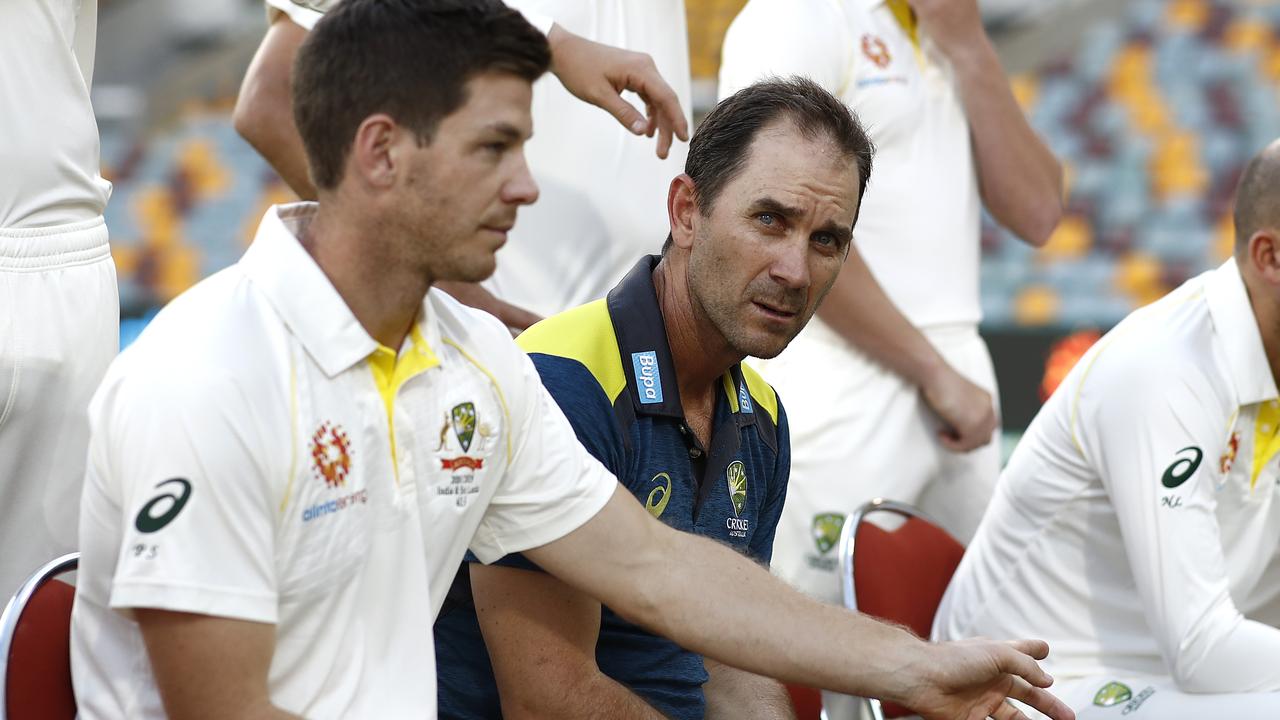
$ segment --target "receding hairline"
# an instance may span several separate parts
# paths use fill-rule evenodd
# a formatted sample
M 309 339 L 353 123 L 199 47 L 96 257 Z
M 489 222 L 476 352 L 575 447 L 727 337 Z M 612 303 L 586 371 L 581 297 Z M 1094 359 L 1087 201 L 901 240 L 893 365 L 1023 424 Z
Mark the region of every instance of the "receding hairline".
M 1235 227 L 1235 250 L 1237 254 L 1246 250 L 1250 239 L 1260 230 L 1280 228 L 1280 139 L 1273 142 L 1253 156 L 1246 165 L 1237 186 L 1233 216 Z

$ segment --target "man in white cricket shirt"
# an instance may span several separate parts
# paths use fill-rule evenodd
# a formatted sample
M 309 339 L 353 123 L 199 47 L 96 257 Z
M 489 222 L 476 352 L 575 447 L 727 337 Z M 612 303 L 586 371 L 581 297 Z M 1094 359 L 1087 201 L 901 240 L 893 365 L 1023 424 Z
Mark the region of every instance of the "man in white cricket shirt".
M 999 471 L 1000 449 L 996 442 L 995 379 L 987 349 L 977 332 L 980 216 L 983 201 L 994 217 L 1034 246 L 1046 241 L 1060 214 L 1062 173 L 1059 164 L 1028 125 L 1016 103 L 981 23 L 975 0 L 750 0 L 726 34 L 720 79 L 722 95 L 766 75 L 804 74 L 846 101 L 868 127 L 882 171 L 868 187 L 854 241 L 866 264 L 859 272 L 844 272 L 816 321 L 766 370 L 792 410 L 794 454 L 792 483 L 776 543 L 774 566 L 779 574 L 820 598 L 840 601 L 834 546 L 844 514 L 878 495 L 917 504 L 965 542 L 976 528 Z M 878 281 L 891 303 L 879 298 Z
M 429 288 L 439 278 L 473 282 L 488 276 L 519 208 L 537 197 L 521 148 L 531 133 L 531 86 L 551 62 L 546 39 L 517 13 L 496 2 L 432 0 L 348 0 L 319 23 L 299 52 L 294 90 L 295 115 L 320 201 L 271 208 L 243 261 L 178 297 L 115 363 L 93 401 L 90 461 L 82 513 L 83 559 L 72 628 L 72 664 L 82 718 L 395 718 L 436 716 L 431 625 L 466 547 L 486 561 L 520 550 L 551 574 L 690 648 L 752 672 L 892 698 L 935 718 L 1022 718 L 1006 698 L 1022 698 L 1064 720 L 1073 716 L 1043 689 L 1051 682 L 1032 659 L 1048 652 L 1042 641 L 925 643 L 894 627 L 808 600 L 729 548 L 667 527 L 649 515 L 581 445 L 502 324 Z M 767 322 L 744 323 L 744 334 L 778 332 Z
M 933 632 L 942 639 L 1015 632 L 1047 637 L 1055 648 L 1050 664 L 1064 697 L 1083 718 L 1280 718 L 1280 404 L 1275 379 L 1280 368 L 1280 141 L 1265 149 L 1247 165 L 1236 193 L 1234 259 L 1191 280 L 1161 300 L 1130 315 L 1083 357 L 1035 418 L 1000 479 L 990 507 L 942 603 Z
M 0 3 L 0 602 L 8 598 L 39 565 L 77 547 L 76 526 L 89 429 L 86 412 L 89 399 L 118 348 L 119 300 L 103 214 L 112 186 L 99 175 L 99 137 L 90 100 L 96 38 L 97 0 L 25 0 Z
M 669 179 L 681 172 L 688 147 L 672 139 L 687 140 L 690 79 L 684 0 L 512 0 L 506 4 L 520 11 L 545 34 L 552 45 L 554 74 L 534 84 L 533 115 L 538 131 L 525 150 L 540 191 L 540 201 L 525 212 L 493 276 L 480 287 L 447 283 L 443 288 L 467 303 L 491 312 L 515 329 L 523 329 L 537 319 L 603 296 L 628 272 L 637 257 L 658 251 L 653 242 L 667 231 L 667 217 L 662 211 Z M 287 117 L 289 71 L 297 46 L 320 17 L 342 0 L 267 0 L 271 25 L 244 83 L 236 110 L 236 129 L 269 160 L 301 198 L 314 198 L 315 191 L 306 177 L 302 144 Z M 658 135 L 657 153 L 633 136 L 638 134 Z M 638 100 L 647 108 L 647 118 L 631 106 Z

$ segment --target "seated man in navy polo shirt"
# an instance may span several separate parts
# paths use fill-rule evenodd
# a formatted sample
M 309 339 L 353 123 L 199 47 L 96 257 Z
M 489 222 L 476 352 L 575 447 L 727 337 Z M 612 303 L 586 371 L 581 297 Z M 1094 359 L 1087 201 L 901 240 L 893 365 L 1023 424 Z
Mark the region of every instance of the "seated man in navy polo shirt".
M 719 540 L 767 565 L 785 495 L 790 462 L 786 415 L 772 388 L 741 361 L 745 356 L 774 357 L 801 331 L 831 286 L 850 251 L 854 221 L 871 166 L 871 144 L 857 119 L 839 100 L 807 80 L 761 82 L 727 99 L 708 115 L 691 141 L 685 173 L 671 181 L 668 204 L 672 230 L 660 256 L 644 257 L 606 298 L 559 314 L 533 326 L 518 339 L 585 446 L 658 518 L 673 527 Z M 476 563 L 460 572 L 435 628 L 441 718 L 547 717 L 696 718 L 751 709 L 753 717 L 794 717 L 784 689 L 777 682 L 713 662 L 628 622 L 519 556 L 510 556 L 489 567 Z

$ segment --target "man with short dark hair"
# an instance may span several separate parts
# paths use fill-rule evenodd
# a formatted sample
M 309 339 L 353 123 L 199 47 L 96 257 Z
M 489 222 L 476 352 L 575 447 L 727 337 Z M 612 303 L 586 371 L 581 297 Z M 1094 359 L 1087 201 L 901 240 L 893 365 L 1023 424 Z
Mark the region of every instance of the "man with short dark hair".
M 1085 717 L 1116 717 L 1167 720 L 1214 717 L 1262 720 L 1280 717 L 1280 403 L 1276 382 L 1280 369 L 1280 149 L 1279 140 L 1260 152 L 1246 167 L 1236 192 L 1234 257 L 1127 317 L 1083 357 L 1034 419 L 997 483 L 995 497 L 939 608 L 933 634 L 945 639 L 1016 632 L 1035 633 L 1054 642 L 1053 670 L 1063 698 Z
M 608 297 L 548 318 L 518 339 L 587 449 L 656 517 L 671 527 L 721 541 L 767 566 L 787 486 L 791 450 L 786 414 L 772 389 L 742 358 L 776 356 L 810 319 L 847 257 L 860 198 L 871 170 L 871 143 L 855 117 L 838 99 L 808 80 L 795 79 L 755 84 L 724 100 L 705 118 L 691 141 L 685 173 L 671 182 L 668 207 L 672 228 L 662 255 L 644 257 Z M 436 626 L 441 713 L 456 718 L 517 716 L 698 719 L 755 707 L 756 717 L 793 717 L 788 698 L 778 682 L 711 661 L 638 627 L 516 555 L 487 567 L 477 564 L 461 573 Z M 563 692 L 559 678 L 576 678 L 574 693 Z
M 431 625 L 466 549 L 488 562 L 519 551 L 560 579 L 693 650 L 758 673 L 891 698 L 933 717 L 1019 717 L 1004 699 L 1023 698 L 1065 719 L 1034 659 L 1048 652 L 1038 640 L 930 645 L 895 627 L 805 599 L 735 552 L 656 522 L 583 447 L 502 324 L 430 287 L 442 279 L 473 281 L 487 276 L 519 208 L 538 196 L 521 151 L 531 132 L 530 87 L 550 59 L 544 38 L 516 13 L 497 3 L 432 0 L 347 0 L 318 23 L 297 58 L 298 127 L 329 117 L 348 128 L 339 148 L 341 175 L 312 202 L 271 208 L 244 259 L 171 302 L 111 368 L 91 407 L 91 446 L 81 522 L 84 551 L 72 626 L 72 663 L 80 715 L 85 718 L 430 718 L 436 715 Z M 399 62 L 432 72 L 411 84 L 361 87 L 364 70 Z M 754 334 L 767 338 L 787 325 L 782 307 L 757 311 Z M 405 110 L 433 87 L 439 112 Z M 310 155 L 326 153 L 304 133 Z

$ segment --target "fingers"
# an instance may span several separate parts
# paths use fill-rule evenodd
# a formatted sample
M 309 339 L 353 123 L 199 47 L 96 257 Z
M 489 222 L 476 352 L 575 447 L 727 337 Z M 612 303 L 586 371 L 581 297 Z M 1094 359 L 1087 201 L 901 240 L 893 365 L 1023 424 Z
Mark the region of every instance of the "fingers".
M 1038 660 L 1043 660 L 1048 656 L 1049 650 L 1048 643 L 1042 640 L 1027 639 L 1011 640 L 1007 644 L 1020 652 L 1030 656 Z
M 1015 677 L 1013 687 L 1009 693 L 1009 697 L 1020 701 L 1032 707 L 1048 716 L 1054 720 L 1074 720 L 1075 714 L 1067 705 L 1046 690 L 1038 687 L 1033 687 L 1024 680 Z M 1023 717 L 1021 713 L 1007 717 Z M 997 720 L 1003 720 L 1002 716 L 995 714 Z M 1012 708 L 1011 704 L 1005 704 Z
M 609 92 L 597 105 L 613 115 L 618 122 L 630 130 L 633 134 L 640 135 L 646 134 L 649 124 L 645 117 L 633 106 L 618 94 Z
M 640 95 L 650 109 L 651 122 L 648 131 L 653 132 L 655 123 L 658 136 L 657 153 L 660 158 L 667 158 L 674 137 L 687 141 L 688 137 L 688 126 L 677 95 L 667 82 L 661 77 L 651 59 L 646 55 L 627 77 L 627 83 L 624 89 L 632 90 Z
M 1029 720 L 1026 716 L 1010 703 L 1005 700 L 997 710 L 989 716 L 994 720 Z
M 1053 681 L 1052 677 L 1042 669 L 1033 657 L 1009 645 L 1002 644 L 996 647 L 997 668 L 1002 671 L 1019 677 L 1039 688 L 1049 687 Z

